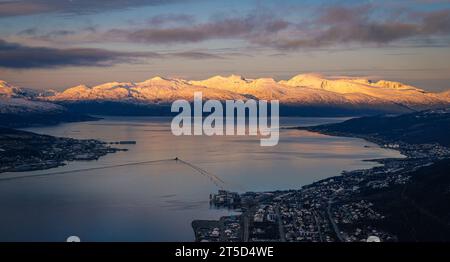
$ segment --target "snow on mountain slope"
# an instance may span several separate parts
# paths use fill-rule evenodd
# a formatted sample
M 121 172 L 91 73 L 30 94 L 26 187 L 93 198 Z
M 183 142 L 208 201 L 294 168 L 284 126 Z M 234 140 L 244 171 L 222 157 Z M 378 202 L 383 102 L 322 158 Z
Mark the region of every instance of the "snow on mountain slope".
M 441 106 L 450 104 L 450 99 L 443 97 L 441 97 L 433 93 L 429 93 L 421 89 L 397 82 L 382 80 L 374 82 L 370 80 L 361 78 L 357 79 L 353 78 L 346 78 L 328 79 L 316 74 L 300 74 L 287 81 L 281 81 L 278 83 L 293 87 L 308 87 L 320 90 L 325 90 L 336 93 L 345 95 L 352 94 L 361 94 L 380 99 L 394 103 L 400 104 L 417 109 L 427 108 L 430 106 Z M 351 100 L 352 96 L 346 96 Z
M 37 112 L 42 113 L 49 112 L 53 113 L 58 112 L 63 112 L 65 109 L 61 106 L 52 103 L 35 101 L 31 101 L 26 99 L 20 98 L 5 98 L 0 97 L 0 114 L 12 114 L 35 113 Z
M 250 79 L 246 79 L 241 76 L 233 75 L 228 77 L 216 76 L 200 81 L 190 81 L 190 83 L 211 88 L 226 90 L 238 93 L 250 95 L 255 98 L 268 100 L 277 99 L 282 102 L 289 103 L 318 104 L 323 103 L 333 104 L 346 103 L 346 100 L 344 96 L 323 90 L 314 90 L 310 88 L 287 88 L 271 78 Z
M 157 104 L 164 103 L 170 103 L 178 99 L 193 100 L 194 92 L 203 92 L 203 99 L 212 99 L 221 100 L 238 99 L 245 100 L 251 98 L 269 100 L 278 99 L 281 104 L 299 106 L 321 106 L 380 109 L 387 111 L 398 112 L 450 106 L 450 91 L 439 93 L 431 93 L 415 87 L 397 82 L 383 80 L 373 81 L 363 78 L 342 77 L 336 78 L 326 78 L 317 74 L 300 74 L 288 80 L 276 81 L 270 78 L 247 79 L 238 75 L 232 75 L 227 77 L 216 76 L 203 80 L 193 81 L 155 77 L 142 82 L 112 82 L 90 87 L 85 85 L 76 86 L 61 92 L 50 91 L 38 94 L 29 95 L 33 92 L 28 92 L 0 80 L 0 97 L 9 98 L 25 98 L 50 102 L 69 101 L 73 102 L 84 101 L 104 101 Z
M 10 84 L 5 81 L 0 80 L 0 97 L 7 98 L 14 97 L 19 90 L 18 88 Z
M 436 96 L 440 97 L 440 98 L 445 100 L 450 101 L 450 90 L 449 90 L 447 91 L 446 91 L 436 94 Z
M 324 90 L 317 90 L 309 88 L 288 88 L 278 83 L 274 79 L 268 78 L 262 78 L 253 80 L 234 75 L 229 77 L 218 76 L 202 81 L 188 81 L 180 79 L 169 79 L 157 77 L 141 82 L 135 83 L 120 83 L 114 82 L 92 87 L 88 87 L 83 85 L 67 89 L 66 91 L 49 98 L 49 100 L 58 101 L 99 100 L 119 101 L 134 100 L 144 102 L 171 102 L 181 98 L 192 102 L 194 92 L 203 92 L 203 99 L 214 99 L 222 101 L 232 99 L 240 99 L 244 100 L 251 98 L 270 100 L 275 99 L 288 103 L 317 104 L 342 104 L 349 103 L 344 95 L 338 94 Z
M 75 101 L 82 100 L 104 100 L 102 99 L 115 100 L 124 99 L 128 97 L 129 92 L 128 91 L 129 86 L 128 83 L 120 83 L 114 82 L 101 85 L 91 88 L 85 85 L 79 85 L 68 89 L 62 92 L 46 98 L 51 101 L 60 100 L 71 100 Z
M 273 78 L 246 79 L 240 76 L 234 75 L 227 77 L 217 76 L 201 81 L 190 81 L 190 83 L 204 86 L 212 88 L 222 89 L 244 94 L 249 94 L 256 98 L 265 100 L 278 99 L 282 104 L 301 105 L 324 105 L 355 106 L 359 105 L 368 106 L 385 106 L 400 109 L 398 105 L 392 101 L 361 93 L 354 90 L 351 92 L 337 92 L 325 89 L 317 88 L 324 81 L 317 75 L 312 74 L 310 75 L 305 75 L 307 81 L 302 84 L 296 85 L 286 81 L 276 82 Z
M 237 93 L 213 88 L 209 88 L 192 84 L 185 80 L 177 79 L 167 79 L 159 77 L 156 77 L 143 82 L 137 83 L 135 87 L 132 89 L 134 97 L 135 97 L 142 101 L 172 102 L 178 99 L 184 99 L 189 101 L 193 101 L 193 94 L 196 92 L 202 92 L 203 99 L 212 99 L 224 101 L 225 100 L 236 99 L 240 99 L 244 100 L 247 99 L 244 95 Z
M 190 81 L 191 84 L 212 88 L 229 91 L 241 94 L 249 95 L 256 98 L 268 100 L 275 99 L 281 100 L 282 98 L 287 96 L 287 90 L 277 83 L 273 78 L 245 79 L 244 77 L 236 75 L 232 75 L 228 77 L 219 76 L 215 76 L 205 80 L 199 81 Z
M 90 100 L 126 101 L 135 101 L 159 103 L 160 102 L 172 102 L 178 99 L 185 99 L 192 102 L 194 92 L 202 92 L 204 99 L 215 99 L 219 100 L 236 99 L 246 99 L 246 97 L 237 93 L 216 89 L 193 85 L 184 80 L 176 79 L 167 79 L 159 77 L 154 78 L 138 83 L 125 83 L 113 82 L 91 87 L 83 85 L 70 88 L 54 96 L 46 98 L 51 101 L 67 101 Z
M 0 114 L 14 114 L 33 113 L 40 112 L 38 113 L 53 112 L 60 112 L 65 111 L 63 107 L 52 103 L 40 101 L 33 101 L 29 99 L 40 96 L 40 93 L 36 90 L 21 88 L 12 85 L 4 81 L 0 81 Z
M 1 80 L 0 81 L 0 98 L 23 98 L 28 99 L 35 98 L 43 95 L 42 94 L 42 93 L 37 90 L 26 88 L 17 87 L 5 81 Z

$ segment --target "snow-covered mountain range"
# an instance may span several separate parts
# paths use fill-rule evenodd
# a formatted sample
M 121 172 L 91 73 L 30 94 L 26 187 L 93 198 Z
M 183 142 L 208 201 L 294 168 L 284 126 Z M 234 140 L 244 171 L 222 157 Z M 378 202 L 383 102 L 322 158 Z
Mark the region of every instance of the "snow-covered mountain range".
M 4 81 L 0 81 L 0 113 L 5 114 L 27 113 L 38 112 L 46 112 L 65 111 L 64 107 L 51 102 L 41 101 L 35 100 L 43 95 L 36 90 L 21 88 L 12 85 Z
M 374 81 L 364 78 L 343 77 L 335 78 L 329 78 L 316 74 L 300 74 L 288 80 L 277 81 L 272 78 L 247 79 L 241 76 L 233 75 L 227 77 L 215 76 L 204 80 L 196 81 L 155 77 L 142 82 L 111 82 L 95 86 L 78 85 L 59 92 L 52 90 L 41 92 L 16 87 L 0 80 L 0 92 L 1 104 L 7 100 L 22 99 L 34 103 L 54 104 L 97 102 L 108 102 L 145 104 L 154 105 L 167 104 L 179 99 L 184 99 L 192 101 L 194 92 L 202 91 L 204 99 L 214 99 L 222 101 L 230 99 L 249 99 L 280 100 L 281 105 L 305 107 L 311 106 L 324 107 L 380 110 L 384 112 L 402 112 L 450 106 L 450 91 L 439 93 L 428 92 L 416 87 L 397 82 L 382 80 Z
M 32 125 L 41 125 L 56 124 L 62 122 L 69 122 L 90 120 L 94 120 L 96 118 L 81 114 L 72 112 L 64 106 L 52 102 L 42 101 L 42 97 L 49 94 L 48 92 L 39 92 L 36 90 L 16 87 L 4 81 L 0 81 L 0 126 L 7 127 L 24 127 Z

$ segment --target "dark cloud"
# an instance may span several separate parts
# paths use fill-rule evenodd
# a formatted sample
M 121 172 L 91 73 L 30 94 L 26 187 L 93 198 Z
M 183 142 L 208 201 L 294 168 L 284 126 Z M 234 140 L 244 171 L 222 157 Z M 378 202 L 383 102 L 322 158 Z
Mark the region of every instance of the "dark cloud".
M 142 59 L 150 58 L 161 59 L 176 57 L 191 59 L 224 59 L 220 55 L 203 52 L 193 51 L 168 53 L 163 54 L 152 52 L 122 52 L 93 48 L 79 48 L 61 49 L 45 47 L 36 47 L 26 46 L 15 43 L 11 43 L 0 39 L 0 67 L 6 68 L 19 69 L 44 68 L 53 68 L 69 66 L 110 66 L 119 63 L 133 63 Z
M 120 39 L 128 41 L 134 41 L 146 43 L 154 43 L 158 44 L 173 43 L 190 43 L 203 41 L 211 39 L 244 38 L 250 38 L 265 34 L 269 34 L 277 32 L 287 28 L 289 24 L 286 20 L 274 18 L 270 15 L 265 14 L 263 15 L 250 15 L 246 17 L 215 19 L 206 23 L 183 26 L 167 27 L 153 27 L 135 30 L 114 29 L 107 32 L 107 36 L 113 39 Z
M 84 14 L 94 13 L 115 10 L 120 10 L 128 8 L 144 6 L 159 5 L 170 4 L 176 2 L 182 2 L 182 0 L 94 0 L 36 0 L 8 0 L 4 1 L 0 1 L 0 17 L 5 17 L 46 13 Z
M 129 62 L 135 61 L 137 59 L 142 58 L 155 57 L 159 59 L 160 55 L 156 53 L 146 52 L 120 52 L 91 48 L 82 48 L 60 49 L 44 47 L 34 47 L 26 46 L 14 43 L 10 43 L 0 39 L 0 67 L 21 69 L 34 68 L 49 68 L 69 66 L 108 66 L 116 63 Z
M 426 34 L 449 34 L 450 32 L 450 10 L 441 10 L 443 11 L 438 11 L 423 15 L 423 19 L 421 29 L 420 27 L 420 32 Z
M 402 14 L 397 14 L 387 11 L 382 15 L 376 13 L 378 9 L 371 4 L 348 7 L 342 6 L 321 7 L 316 13 L 316 17 L 295 21 L 289 21 L 279 15 L 271 13 L 267 10 L 260 11 L 244 17 L 231 17 L 219 19 L 213 19 L 205 23 L 192 23 L 191 18 L 177 15 L 166 15 L 158 17 L 154 17 L 150 27 L 132 30 L 118 29 L 109 30 L 106 34 L 106 38 L 112 41 L 116 40 L 154 44 L 189 43 L 194 43 L 214 39 L 241 39 L 254 46 L 268 47 L 285 50 L 304 48 L 333 47 L 351 43 L 380 45 L 407 39 L 416 39 L 415 44 L 431 44 L 430 38 L 437 36 L 450 36 L 450 10 L 416 13 L 404 7 Z M 185 23 L 176 24 L 171 26 L 159 26 L 168 22 L 185 21 L 189 20 L 189 24 Z
M 368 5 L 349 8 L 351 7 L 327 7 L 320 16 L 311 22 L 309 26 L 310 30 L 294 30 L 287 36 L 281 37 L 274 41 L 272 37 L 265 37 L 252 40 L 257 44 L 275 47 L 281 49 L 290 49 L 331 46 L 350 43 L 371 44 L 386 44 L 400 40 L 417 38 L 418 42 L 434 36 L 448 36 L 450 33 L 450 10 L 442 10 L 433 12 L 416 14 L 410 14 L 410 19 L 406 21 L 399 19 L 392 18 L 386 20 L 373 18 L 374 8 Z
M 450 29 L 450 9 L 442 9 L 438 11 L 425 11 L 419 12 L 404 6 L 399 9 L 383 9 L 380 5 L 371 4 L 347 6 L 322 6 L 314 12 L 314 16 L 299 18 L 294 16 L 284 17 L 282 13 L 263 8 L 252 10 L 246 16 L 238 15 L 234 16 L 218 15 L 205 22 L 197 22 L 194 17 L 180 13 L 156 15 L 148 19 L 146 24 L 133 25 L 140 27 L 112 29 L 105 31 L 93 27 L 92 30 L 85 29 L 86 34 L 74 31 L 61 29 L 40 34 L 33 28 L 18 33 L 23 37 L 57 43 L 66 41 L 72 44 L 77 41 L 87 43 L 91 42 L 118 41 L 149 44 L 173 44 L 194 43 L 217 39 L 237 39 L 247 43 L 249 48 L 272 48 L 283 51 L 305 48 L 341 48 L 357 46 L 396 44 L 403 45 L 408 39 L 408 45 L 420 46 L 449 45 Z M 0 15 L 4 12 L 1 8 L 3 4 L 44 3 L 55 3 L 60 11 L 76 13 L 83 12 L 93 12 L 101 7 L 111 10 L 115 8 L 136 6 L 146 4 L 163 4 L 171 1 L 118 0 L 102 1 L 72 0 L 74 1 L 34 0 L 30 1 L 18 1 L 0 2 Z M 198 54 L 198 58 L 206 57 Z M 28 10 L 35 10 L 29 6 Z M 214 54 L 207 54 L 212 58 Z

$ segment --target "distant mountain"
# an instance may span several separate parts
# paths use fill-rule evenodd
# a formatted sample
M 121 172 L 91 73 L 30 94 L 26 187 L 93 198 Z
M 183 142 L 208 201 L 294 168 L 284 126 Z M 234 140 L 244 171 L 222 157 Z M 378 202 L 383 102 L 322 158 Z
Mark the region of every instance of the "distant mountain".
M 306 129 L 323 133 L 328 134 L 351 136 L 370 137 L 377 138 L 389 141 L 399 141 L 412 144 L 439 143 L 444 146 L 450 146 L 450 108 L 440 109 L 429 110 L 397 116 L 377 116 L 357 118 L 348 120 L 341 123 L 316 126 L 306 128 Z
M 153 103 L 170 103 L 178 99 L 185 99 L 192 102 L 194 92 L 203 92 L 204 99 L 215 99 L 223 101 L 229 99 L 246 99 L 248 98 L 238 93 L 196 85 L 192 84 L 185 80 L 177 79 L 167 79 L 159 77 L 155 77 L 143 82 L 134 83 L 128 82 L 111 82 L 92 87 L 81 85 L 67 89 L 63 92 L 45 98 L 46 100 L 53 101 L 129 101 Z
M 382 80 L 376 81 L 359 78 L 348 78 L 328 79 L 316 74 L 300 74 L 287 81 L 276 81 L 271 78 L 248 79 L 234 74 L 228 77 L 216 76 L 200 81 L 191 81 L 180 79 L 168 79 L 160 77 L 155 77 L 145 81 L 136 83 L 128 82 L 123 83 L 113 82 L 91 87 L 80 85 L 44 98 L 45 100 L 58 102 L 99 101 L 131 102 L 153 104 L 159 104 L 170 103 L 177 99 L 184 99 L 192 101 L 194 92 L 199 91 L 203 92 L 204 99 L 214 99 L 222 101 L 229 99 L 241 99 L 245 100 L 250 98 L 267 100 L 278 99 L 283 106 L 303 108 L 332 108 L 337 111 L 344 110 L 355 112 L 359 110 L 364 114 L 368 112 L 391 113 L 402 113 L 450 105 L 450 97 L 442 94 L 427 92 L 418 88 L 400 83 Z
M 50 112 L 65 111 L 64 107 L 53 103 L 38 101 L 34 101 L 22 98 L 0 98 L 0 113 L 13 113 L 22 114 L 36 112 Z
M 287 81 L 280 81 L 281 84 L 297 87 L 308 87 L 320 90 L 324 90 L 344 95 L 355 94 L 391 102 L 400 105 L 406 106 L 416 110 L 428 109 L 432 107 L 449 105 L 450 101 L 448 97 L 441 97 L 440 94 L 427 92 L 421 89 L 408 85 L 397 82 L 383 80 L 375 81 L 363 78 L 348 78 L 326 79 L 314 74 L 300 74 Z M 364 103 L 364 100 L 353 100 L 357 103 Z
M 237 75 L 232 75 L 227 77 L 216 76 L 200 81 L 193 81 L 155 77 L 142 82 L 111 82 L 95 86 L 80 85 L 58 92 L 52 90 L 41 92 L 33 92 L 12 86 L 5 82 L 0 82 L 0 96 L 11 98 L 21 98 L 56 103 L 65 107 L 74 112 L 97 114 L 154 115 L 170 115 L 170 103 L 178 99 L 192 101 L 194 92 L 203 92 L 203 99 L 213 99 L 223 101 L 231 99 L 236 100 L 258 99 L 269 100 L 276 99 L 280 101 L 281 105 L 280 111 L 282 115 L 311 116 L 357 116 L 392 113 L 396 114 L 412 112 L 419 110 L 444 107 L 450 105 L 450 97 L 449 92 L 439 93 L 433 93 L 405 84 L 383 80 L 377 81 L 361 78 L 342 77 L 338 78 L 326 78 L 316 74 L 300 74 L 289 80 L 277 81 L 271 78 L 248 79 Z
M 13 86 L 3 81 L 0 81 L 0 126 L 17 127 L 33 125 L 54 124 L 61 122 L 68 122 L 86 120 L 94 120 L 95 118 L 71 112 L 63 106 L 49 102 L 34 100 L 39 97 L 43 97 L 43 94 L 31 89 L 24 89 Z
M 0 98 L 21 98 L 30 100 L 31 99 L 35 99 L 39 98 L 40 99 L 44 98 L 48 96 L 53 96 L 59 92 L 49 89 L 50 90 L 41 91 L 29 88 L 18 87 L 11 84 L 5 81 L 1 80 L 0 81 Z
M 99 119 L 99 118 L 88 116 L 90 115 L 73 112 L 62 106 L 45 102 L 39 102 L 16 98 L 8 99 L 0 98 L 0 127 L 23 127 L 39 125 L 51 125 L 66 122 L 90 121 Z
M 449 100 L 450 98 L 450 90 L 447 91 L 443 92 L 442 92 L 437 95 L 445 100 Z
M 41 97 L 41 94 L 36 90 L 20 88 L 12 85 L 4 81 L 0 81 L 0 113 L 21 113 L 44 112 L 53 112 L 66 110 L 61 106 L 55 104 L 43 101 L 35 101 L 31 99 Z

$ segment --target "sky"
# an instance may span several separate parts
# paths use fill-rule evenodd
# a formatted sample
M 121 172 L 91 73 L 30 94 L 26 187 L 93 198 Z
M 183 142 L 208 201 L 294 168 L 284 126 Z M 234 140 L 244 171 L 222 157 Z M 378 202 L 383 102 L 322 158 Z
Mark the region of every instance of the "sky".
M 374 80 L 384 79 L 408 83 L 430 91 L 441 91 L 450 89 L 450 0 L 402 0 L 392 1 L 284 0 L 229 0 L 225 1 L 201 0 L 0 0 L 0 79 L 21 87 L 62 90 L 80 84 L 92 85 L 114 81 L 141 81 L 157 76 L 191 79 L 202 79 L 217 75 L 237 74 L 249 78 L 272 77 L 278 80 L 290 78 L 298 74 L 314 72 L 330 76 L 363 76 Z

